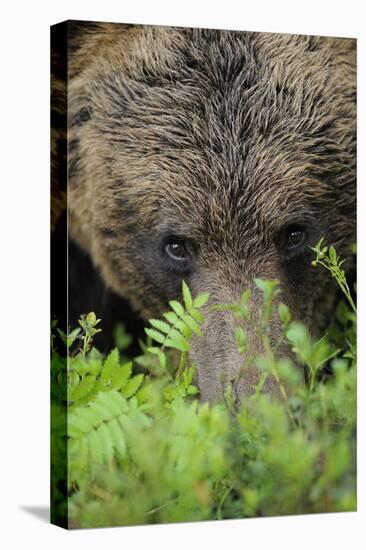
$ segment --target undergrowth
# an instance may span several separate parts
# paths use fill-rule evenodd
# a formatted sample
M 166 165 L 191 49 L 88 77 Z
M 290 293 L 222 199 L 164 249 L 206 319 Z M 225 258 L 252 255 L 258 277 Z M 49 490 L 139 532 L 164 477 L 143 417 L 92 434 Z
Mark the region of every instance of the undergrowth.
M 170 301 L 170 309 L 160 320 L 152 319 L 146 329 L 147 342 L 141 342 L 141 354 L 132 360 L 126 359 L 125 350 L 131 340 L 120 327 L 116 346 L 105 358 L 93 345 L 93 337 L 100 329 L 100 321 L 92 312 L 80 318 L 79 327 L 67 334 L 57 329 L 57 321 L 52 323 L 51 407 L 52 483 L 52 517 L 55 522 L 74 527 L 95 527 L 327 512 L 356 510 L 356 308 L 335 249 L 320 242 L 315 249 L 314 267 L 329 270 L 346 297 L 336 309 L 337 328 L 332 328 L 321 340 L 313 341 L 306 326 L 291 318 L 288 308 L 274 299 L 279 293 L 278 282 L 255 280 L 263 295 L 261 331 L 264 354 L 253 359 L 261 375 L 256 391 L 239 406 L 234 401 L 228 386 L 223 402 L 212 405 L 200 402 L 194 376 L 196 367 L 189 359 L 190 341 L 193 335 L 201 338 L 204 319 L 201 309 L 210 297 L 206 293 L 193 298 L 187 285 L 183 283 L 183 302 Z M 297 361 L 276 357 L 276 347 L 270 346 L 267 328 L 276 308 L 282 323 L 281 342 L 286 341 Z M 249 292 L 245 291 L 239 304 L 220 304 L 215 308 L 230 309 L 237 319 L 248 319 Z M 281 399 L 275 399 L 262 391 L 267 376 L 275 377 L 281 390 Z M 239 351 L 243 353 L 247 350 L 246 334 L 242 322 L 235 334 Z M 333 374 L 325 379 L 321 374 L 326 363 Z M 300 364 L 306 372 L 307 384 L 302 383 Z M 172 351 L 180 356 L 178 369 L 172 355 Z M 59 344 L 67 349 L 66 357 L 57 349 Z

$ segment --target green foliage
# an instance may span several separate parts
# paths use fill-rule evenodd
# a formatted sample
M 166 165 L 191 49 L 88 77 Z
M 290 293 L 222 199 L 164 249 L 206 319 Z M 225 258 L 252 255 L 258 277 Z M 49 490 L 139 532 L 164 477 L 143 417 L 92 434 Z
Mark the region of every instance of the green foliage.
M 238 322 L 234 335 L 239 352 L 244 354 L 248 351 L 246 323 L 252 323 L 248 289 L 243 293 L 239 304 L 208 305 L 208 293 L 193 298 L 187 285 L 182 285 L 182 302 L 172 301 L 163 318 L 150 320 L 141 354 L 132 361 L 125 361 L 116 347 L 105 358 L 90 344 L 98 321 L 93 313 L 81 318 L 81 331 L 60 336 L 67 345 L 68 356 L 66 361 L 54 350 L 52 359 L 51 384 L 53 400 L 52 442 L 62 465 L 62 442 L 67 442 L 68 469 L 67 481 L 69 526 L 92 527 L 324 512 L 356 510 L 356 311 L 338 257 L 319 243 L 315 262 L 330 271 L 344 293 L 346 301 L 337 310 L 339 325 L 338 332 L 314 341 L 304 325 L 292 319 L 288 307 L 279 302 L 279 287 L 276 281 L 255 280 L 263 298 L 263 306 L 255 327 L 262 341 L 264 353 L 250 359 L 262 373 L 256 391 L 239 406 L 235 405 L 230 386 L 226 389 L 224 402 L 213 405 L 199 402 L 195 378 L 195 365 L 190 362 L 189 351 L 192 339 L 201 337 L 204 320 L 202 307 L 231 311 Z M 277 343 L 270 342 L 268 327 L 275 314 L 280 317 L 282 332 Z M 263 391 L 268 376 L 275 377 L 280 389 L 279 398 L 271 397 Z M 285 343 L 292 349 L 296 362 L 277 353 L 279 346 Z M 58 482 L 53 480 L 53 494 L 58 506 L 63 504 Z M 334 374 L 326 380 L 320 374 L 327 363 Z M 63 424 L 62 407 L 67 408 L 67 427 Z M 52 338 L 53 350 L 58 339 Z M 83 344 L 75 350 L 77 340 Z M 302 383 L 305 370 L 307 383 Z M 136 366 L 140 373 L 133 375 Z
M 117 324 L 115 327 L 114 332 L 114 336 L 115 346 L 122 352 L 128 349 L 132 343 L 133 341 L 133 337 L 129 334 L 127 333 L 123 324 Z
M 344 270 L 341 267 L 345 261 L 340 259 L 337 255 L 334 246 L 323 246 L 323 237 L 312 250 L 316 253 L 316 257 L 312 264 L 315 267 L 320 265 L 327 269 L 336 280 L 348 302 L 352 310 L 356 315 L 356 307 L 351 294 L 346 278 Z
M 147 352 L 157 356 L 160 364 L 163 368 L 167 366 L 167 361 L 165 350 L 170 348 L 181 351 L 179 367 L 176 374 L 176 382 L 174 386 L 166 389 L 165 395 L 169 395 L 171 400 L 174 398 L 175 392 L 182 397 L 189 395 L 194 395 L 199 392 L 196 387 L 191 384 L 195 367 L 189 365 L 189 358 L 188 354 L 190 347 L 189 342 L 193 335 L 202 336 L 201 326 L 204 322 L 204 317 L 200 310 L 207 302 L 210 294 L 206 293 L 201 294 L 193 299 L 187 284 L 183 281 L 182 286 L 182 290 L 184 305 L 175 300 L 169 302 L 171 310 L 163 314 L 164 320 L 151 319 L 149 322 L 152 328 L 145 328 L 145 332 L 150 339 L 160 345 L 160 347 L 154 346 L 147 347 Z

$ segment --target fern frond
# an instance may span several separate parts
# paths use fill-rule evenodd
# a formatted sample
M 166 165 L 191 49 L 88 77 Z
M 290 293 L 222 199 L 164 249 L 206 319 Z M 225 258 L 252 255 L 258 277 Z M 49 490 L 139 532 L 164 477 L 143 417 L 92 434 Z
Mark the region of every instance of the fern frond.
M 125 388 L 125 395 L 114 389 L 100 393 L 96 396 L 94 400 L 86 405 L 78 407 L 68 414 L 68 430 L 69 482 L 82 483 L 84 474 L 90 474 L 94 467 L 108 462 L 113 459 L 122 459 L 126 456 L 127 448 L 125 433 L 126 418 L 131 416 L 135 424 L 146 425 L 146 415 L 141 411 L 135 397 L 129 401 L 126 399 L 136 393 L 142 383 L 143 375 L 137 375 L 129 380 Z
M 168 348 L 172 348 L 184 353 L 188 352 L 190 348 L 189 341 L 193 334 L 202 336 L 201 326 L 205 320 L 203 315 L 198 309 L 208 302 L 209 293 L 202 294 L 193 299 L 191 293 L 187 284 L 183 280 L 182 285 L 182 290 L 184 305 L 176 300 L 171 300 L 169 304 L 172 310 L 163 314 L 165 321 L 154 319 L 149 321 L 152 328 L 145 328 L 146 334 L 154 341 L 161 345 L 161 350 Z M 155 354 L 158 355 L 158 352 L 154 351 Z
M 134 377 L 131 379 L 132 369 L 132 362 L 120 364 L 119 352 L 116 348 L 111 351 L 103 362 L 101 356 L 90 353 L 91 357 L 84 358 L 80 355 L 70 360 L 70 366 L 68 375 L 69 379 L 69 385 L 68 397 L 69 405 L 73 407 L 86 404 L 94 399 L 99 393 L 109 389 L 115 389 L 121 391 L 131 382 L 130 388 L 139 388 L 143 379 L 142 375 L 138 375 L 138 379 L 134 382 Z M 136 392 L 131 393 L 131 389 L 128 389 L 128 397 Z

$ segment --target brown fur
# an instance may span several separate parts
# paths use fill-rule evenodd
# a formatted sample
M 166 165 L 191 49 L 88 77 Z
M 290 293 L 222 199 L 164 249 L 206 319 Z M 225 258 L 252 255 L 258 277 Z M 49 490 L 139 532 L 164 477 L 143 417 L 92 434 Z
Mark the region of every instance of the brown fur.
M 68 104 L 69 110 L 68 135 L 69 154 L 68 201 L 71 236 L 88 252 L 109 286 L 124 297 L 146 318 L 157 316 L 166 309 L 168 299 L 179 296 L 182 277 L 188 282 L 194 294 L 210 290 L 210 303 L 238 300 L 244 287 L 253 289 L 252 307 L 254 315 L 261 301 L 253 284 L 253 277 L 280 279 L 282 301 L 288 304 L 294 317 L 307 321 L 316 334 L 329 308 L 321 296 L 331 296 L 328 277 L 310 267 L 311 256 L 306 250 L 294 260 L 279 245 L 282 229 L 297 223 L 307 228 L 310 245 L 324 235 L 343 257 L 350 258 L 350 244 L 355 240 L 355 43 L 353 39 L 123 25 L 70 23 Z M 229 314 L 215 313 L 207 305 L 205 338 L 193 345 L 193 357 L 197 362 L 202 399 L 216 400 L 221 394 L 223 381 L 235 380 L 240 396 L 250 393 L 259 376 L 252 367 L 239 378 L 242 363 L 233 340 L 233 319 Z M 194 258 L 188 272 L 177 274 L 162 258 L 161 239 L 168 234 L 185 236 L 191 244 Z M 254 331 L 250 331 L 251 351 L 261 351 Z M 273 339 L 280 328 L 275 320 L 272 329 Z

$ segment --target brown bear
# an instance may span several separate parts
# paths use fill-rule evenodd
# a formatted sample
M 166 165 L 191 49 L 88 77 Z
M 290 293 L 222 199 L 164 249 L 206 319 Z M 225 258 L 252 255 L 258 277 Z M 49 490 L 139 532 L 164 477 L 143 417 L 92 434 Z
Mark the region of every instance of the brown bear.
M 204 337 L 192 343 L 192 358 L 196 363 L 202 400 L 218 400 L 226 383 L 231 380 L 239 398 L 251 393 L 259 378 L 255 368 L 243 369 L 243 357 L 238 353 L 234 338 L 235 322 L 231 314 L 212 310 L 212 303 L 237 302 L 246 287 L 252 290 L 251 306 L 254 313 L 260 305 L 260 294 L 253 282 L 255 277 L 280 281 L 281 300 L 287 304 L 294 318 L 305 321 L 316 335 L 333 303 L 334 293 L 327 274 L 311 267 L 312 253 L 309 247 L 324 237 L 350 265 L 350 245 L 355 241 L 356 157 L 356 41 L 352 39 L 279 34 L 134 25 L 68 22 L 68 200 L 70 236 L 88 253 L 107 285 L 130 302 L 134 310 L 146 319 L 159 316 L 172 298 L 180 297 L 182 278 L 188 283 L 194 295 L 208 291 L 211 297 L 205 308 Z M 249 329 L 250 354 L 261 351 L 257 335 Z M 279 333 L 279 321 L 274 320 L 270 332 L 274 340 Z M 269 380 L 266 389 L 271 392 L 276 385 Z

